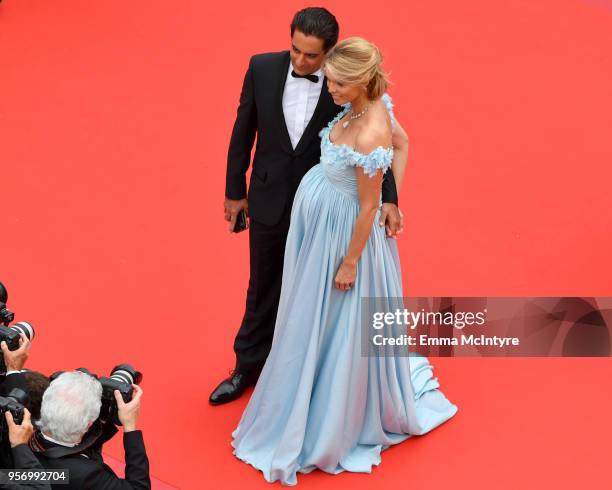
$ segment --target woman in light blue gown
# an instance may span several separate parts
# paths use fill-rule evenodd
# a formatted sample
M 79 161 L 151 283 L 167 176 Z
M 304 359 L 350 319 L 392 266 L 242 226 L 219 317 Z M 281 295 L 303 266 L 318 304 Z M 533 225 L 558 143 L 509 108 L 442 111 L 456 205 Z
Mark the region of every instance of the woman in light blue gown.
M 360 38 L 349 38 L 332 49 L 325 63 L 328 88 L 337 105 L 344 105 L 344 110 L 321 131 L 321 161 L 304 176 L 295 196 L 285 252 L 281 295 L 271 350 L 251 398 L 232 437 L 235 456 L 261 470 L 266 481 L 292 485 L 297 484 L 297 472 L 307 473 L 317 468 L 333 474 L 344 471 L 367 472 L 380 463 L 382 450 L 411 436 L 424 434 L 451 418 L 458 410 L 441 392 L 429 361 L 424 356 L 362 356 L 361 298 L 399 298 L 403 296 L 400 264 L 396 241 L 385 236 L 385 228 L 379 226 L 382 173 L 389 169 L 394 156 L 391 145 L 392 125 L 403 132 L 394 119 L 390 97 L 385 93 L 387 78 L 381 67 L 382 57 L 374 45 Z M 403 177 L 404 157 L 393 169 L 398 188 Z

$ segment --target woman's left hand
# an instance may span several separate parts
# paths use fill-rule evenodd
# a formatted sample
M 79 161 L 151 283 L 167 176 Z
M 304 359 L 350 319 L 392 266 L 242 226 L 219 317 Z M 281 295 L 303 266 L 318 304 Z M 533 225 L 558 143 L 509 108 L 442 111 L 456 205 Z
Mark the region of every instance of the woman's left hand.
M 343 261 L 336 275 L 335 280 L 335 287 L 341 290 L 346 291 L 353 287 L 356 279 L 357 265 L 354 263 Z

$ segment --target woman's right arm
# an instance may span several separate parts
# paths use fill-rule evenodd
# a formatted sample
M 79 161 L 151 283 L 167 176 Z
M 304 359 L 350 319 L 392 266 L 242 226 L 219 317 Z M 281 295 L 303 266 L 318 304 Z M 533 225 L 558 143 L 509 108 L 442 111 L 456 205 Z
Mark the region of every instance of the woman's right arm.
M 383 171 L 379 169 L 375 171 L 374 175 L 365 172 L 363 167 L 355 167 L 359 200 L 359 211 L 348 248 L 335 278 L 335 286 L 341 290 L 348 290 L 353 286 L 356 279 L 357 265 L 371 232 L 374 219 L 379 207 L 381 192 L 381 185 L 383 177 Z M 368 155 L 379 147 L 388 147 L 391 142 L 391 135 L 382 128 L 371 127 L 366 130 L 362 130 L 358 135 L 355 146 L 356 150 L 364 155 Z

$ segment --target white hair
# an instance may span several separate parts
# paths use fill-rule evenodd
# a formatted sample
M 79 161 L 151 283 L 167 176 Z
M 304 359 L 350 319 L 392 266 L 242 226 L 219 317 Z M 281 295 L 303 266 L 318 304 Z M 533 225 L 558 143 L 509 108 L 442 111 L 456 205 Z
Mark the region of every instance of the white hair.
M 79 371 L 65 372 L 52 381 L 44 393 L 42 399 L 40 420 L 37 424 L 43 433 L 58 441 L 73 444 L 78 444 L 90 426 L 99 416 L 101 405 L 102 385 L 98 380 L 87 374 Z

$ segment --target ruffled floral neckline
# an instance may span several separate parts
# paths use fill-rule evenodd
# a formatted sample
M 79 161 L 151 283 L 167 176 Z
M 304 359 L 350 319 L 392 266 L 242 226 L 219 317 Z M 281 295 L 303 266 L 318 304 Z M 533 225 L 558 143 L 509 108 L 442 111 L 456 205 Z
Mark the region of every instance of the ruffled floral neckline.
M 371 177 L 375 175 L 378 169 L 382 169 L 383 173 L 390 167 L 393 156 L 393 148 L 388 148 L 380 146 L 366 154 L 360 152 L 348 145 L 344 144 L 338 144 L 331 141 L 330 136 L 331 130 L 338 121 L 351 110 L 351 104 L 347 103 L 342 106 L 344 109 L 333 119 L 328 123 L 327 127 L 322 129 L 319 134 L 322 139 L 322 146 L 326 147 L 329 152 L 333 153 L 334 160 L 339 161 L 343 161 L 347 164 L 359 166 L 363 167 L 365 173 Z M 384 94 L 381 98 L 385 104 L 389 112 L 391 119 L 393 125 L 395 121 L 392 109 L 393 105 L 388 94 Z

